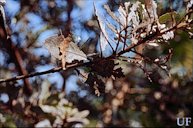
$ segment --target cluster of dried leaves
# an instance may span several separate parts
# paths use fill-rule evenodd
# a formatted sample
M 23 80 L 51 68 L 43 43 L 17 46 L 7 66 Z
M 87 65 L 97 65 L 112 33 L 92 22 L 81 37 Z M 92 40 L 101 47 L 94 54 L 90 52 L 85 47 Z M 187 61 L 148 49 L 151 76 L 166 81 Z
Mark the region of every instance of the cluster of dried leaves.
M 68 98 L 64 90 L 58 92 L 48 81 L 38 82 L 43 79 L 38 77 L 34 85 L 40 85 L 30 89 L 29 86 L 25 86 L 30 93 L 26 96 L 23 89 L 15 80 L 25 79 L 24 84 L 29 85 L 26 78 L 60 71 L 68 73 L 71 69 L 75 69 L 81 80 L 78 84 L 84 89 L 89 88 L 90 93 L 98 96 L 105 95 L 103 106 L 99 105 L 95 108 L 89 110 L 93 112 L 99 111 L 103 113 L 101 117 L 102 123 L 98 122 L 97 126 L 112 125 L 117 126 L 124 124 L 132 126 L 132 120 L 128 123 L 127 117 L 121 120 L 119 116 L 123 118 L 124 113 L 129 105 L 131 110 L 139 110 L 145 113 L 154 109 L 148 106 L 143 102 L 144 96 L 136 96 L 134 102 L 129 101 L 131 97 L 127 96 L 131 94 L 147 94 L 147 97 L 154 96 L 153 99 L 146 99 L 147 101 L 156 103 L 160 110 L 164 112 L 174 119 L 174 115 L 167 111 L 165 102 L 169 101 L 168 97 L 163 95 L 164 86 L 152 93 L 149 89 L 142 89 L 137 85 L 142 85 L 149 82 L 145 79 L 138 80 L 136 76 L 132 77 L 133 73 L 141 76 L 139 69 L 143 72 L 148 80 L 153 83 L 162 84 L 166 86 L 172 86 L 166 94 L 176 89 L 176 83 L 166 79 L 166 75 L 170 75 L 170 67 L 168 63 L 173 53 L 173 49 L 170 45 L 169 41 L 175 38 L 175 33 L 179 30 L 184 30 L 192 37 L 192 29 L 193 19 L 192 21 L 193 5 L 193 0 L 187 2 L 186 10 L 182 18 L 179 18 L 178 13 L 174 11 L 168 12 L 160 16 L 157 10 L 157 3 L 153 0 L 148 0 L 143 3 L 138 1 L 134 2 L 125 2 L 119 5 L 117 10 L 112 11 L 108 5 L 103 5 L 107 13 L 105 16 L 94 6 L 95 12 L 100 30 L 99 47 L 98 54 L 96 49 L 94 54 L 90 55 L 85 51 L 81 50 L 77 45 L 73 39 L 73 34 L 68 34 L 71 32 L 63 33 L 50 37 L 45 40 L 44 47 L 46 47 L 53 57 L 60 61 L 61 66 L 44 72 L 37 72 L 32 74 L 28 74 L 21 69 L 21 76 L 17 76 L 13 78 L 0 80 L 2 85 L 0 90 L 8 95 L 9 100 L 6 104 L 2 103 L 0 110 L 0 123 L 4 126 L 13 119 L 17 126 L 53 127 L 69 127 L 74 126 L 80 127 L 89 124 L 88 116 L 90 112 L 80 105 L 83 101 L 83 105 L 88 104 L 80 99 L 76 102 L 77 106 L 68 100 L 73 97 Z M 53 12 L 54 6 L 51 1 L 50 6 L 50 17 L 55 16 Z M 13 113 L 14 118 L 6 117 L 1 113 L 5 113 L 8 115 Z M 3 41 L 10 43 L 11 39 L 6 37 Z M 172 102 L 178 101 L 173 96 Z M 21 121 L 19 117 L 27 119 Z M 47 20 L 50 18 L 45 16 L 44 19 Z M 16 126 L 13 124 L 9 123 L 9 126 Z M 86 97 L 88 101 L 92 97 Z M 26 53 L 25 49 L 20 51 Z M 79 111 L 78 106 L 83 109 Z M 4 21 L 4 16 L 0 14 Z M 63 77 L 65 81 L 68 77 Z M 139 124 L 134 126 L 142 126 Z M 4 6 L 0 5 L 1 9 Z M 29 59 L 28 64 L 31 64 Z M 19 67 L 22 64 L 18 63 Z M 136 83 L 137 88 L 134 87 Z

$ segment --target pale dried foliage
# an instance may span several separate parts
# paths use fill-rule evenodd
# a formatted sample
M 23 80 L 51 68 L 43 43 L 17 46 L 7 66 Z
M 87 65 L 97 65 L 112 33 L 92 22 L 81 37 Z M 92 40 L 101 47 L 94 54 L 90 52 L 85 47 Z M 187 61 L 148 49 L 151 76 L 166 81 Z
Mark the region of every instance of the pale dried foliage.
M 125 80 L 124 75 L 140 74 L 139 69 L 148 79 L 146 83 L 154 82 L 151 77 L 154 71 L 159 69 L 169 76 L 168 62 L 171 58 L 173 52 L 171 47 L 166 50 L 166 54 L 163 55 L 159 54 L 154 58 L 149 57 L 144 51 L 148 52 L 153 49 L 160 53 L 163 45 L 169 46 L 169 41 L 175 38 L 175 32 L 179 29 L 187 31 L 190 36 L 192 36 L 192 24 L 193 0 L 188 1 L 184 17 L 180 20 L 176 21 L 172 12 L 171 14 L 172 20 L 170 24 L 160 21 L 160 17 L 158 13 L 158 4 L 153 0 L 148 0 L 143 3 L 136 1 L 134 3 L 128 2 L 119 5 L 117 11 L 112 11 L 108 5 L 104 5 L 107 15 L 102 14 L 95 6 L 95 12 L 100 30 L 99 35 L 100 49 L 101 55 L 95 54 L 91 56 L 85 54 L 73 40 L 72 35 L 65 37 L 62 33 L 50 37 L 45 40 L 44 47 L 46 47 L 51 54 L 51 56 L 62 62 L 62 66 L 47 71 L 34 73 L 27 75 L 26 74 L 12 78 L 0 80 L 1 83 L 6 82 L 13 82 L 10 84 L 15 84 L 14 81 L 40 75 L 57 72 L 64 70 L 68 73 L 68 69 L 76 69 L 78 75 L 79 75 L 83 78 L 81 82 L 85 85 L 87 84 L 88 86 L 95 95 L 99 96 L 103 93 L 110 97 L 103 107 L 103 113 L 101 117 L 103 121 L 99 126 L 113 122 L 113 116 L 117 114 L 121 106 L 123 106 L 128 95 L 137 93 L 142 94 L 146 94 L 150 92 L 151 89 L 131 88 L 132 84 Z M 51 84 L 45 79 L 40 86 L 40 88 L 36 90 L 32 90 L 32 95 L 28 96 L 29 100 L 25 97 L 22 89 L 15 88 L 19 90 L 17 97 L 13 99 L 10 103 L 13 108 L 19 106 L 19 108 L 23 109 L 25 115 L 30 115 L 33 119 L 37 114 L 30 109 L 40 110 L 42 115 L 46 115 L 38 121 L 33 121 L 33 125 L 35 122 L 35 127 L 67 127 L 71 126 L 78 127 L 82 127 L 89 124 L 88 116 L 90 112 L 87 110 L 78 110 L 66 97 L 66 95 L 62 89 L 62 92 L 51 91 Z M 155 92 L 154 96 L 157 101 L 163 96 L 161 92 Z M 6 118 L 0 112 L 0 123 L 6 123 Z M 142 126 L 134 121 L 130 120 L 131 126 Z M 148 108 L 144 105 L 141 109 L 142 112 L 147 112 Z M 3 10 L 3 4 L 4 0 L 0 0 L 0 9 Z M 108 57 L 104 56 L 104 52 L 112 51 Z M 159 82 L 165 80 L 160 78 Z M 6 75 L 4 72 L 4 74 L 0 72 L 0 74 Z M 80 67 L 85 67 L 83 68 L 77 69 Z
M 145 0 L 144 4 L 138 1 L 133 3 L 129 2 L 122 3 L 117 10 L 113 12 L 108 5 L 104 5 L 104 9 L 106 10 L 107 14 L 105 17 L 101 14 L 100 14 L 99 10 L 95 9 L 95 12 L 98 19 L 100 30 L 101 28 L 100 41 L 101 51 L 104 52 L 108 50 L 107 45 L 110 44 L 113 54 L 118 54 L 118 57 L 123 54 L 129 52 L 133 52 L 136 56 L 142 58 L 138 60 L 133 59 L 133 55 L 127 56 L 125 57 L 128 58 L 127 62 L 135 63 L 137 65 L 142 69 L 151 82 L 149 75 L 151 74 L 147 71 L 146 66 L 146 62 L 152 62 L 168 74 L 167 62 L 171 56 L 172 52 L 172 48 L 168 50 L 168 55 L 164 56 L 159 56 L 154 60 L 152 60 L 142 53 L 149 46 L 154 47 L 158 47 L 157 50 L 159 50 L 164 45 L 168 45 L 168 40 L 174 39 L 175 35 L 176 28 L 188 28 L 188 25 L 190 30 L 190 25 L 192 21 L 190 18 L 183 19 L 177 23 L 172 13 L 171 14 L 172 19 L 171 24 L 161 23 L 160 22 L 159 16 L 157 12 L 157 3 L 153 0 Z M 186 13 L 191 13 L 192 4 L 192 0 L 187 3 L 187 9 Z M 161 59 L 165 58 L 165 63 L 161 63 Z M 191 31 L 189 31 L 190 36 L 191 35 Z
M 55 98 L 54 104 L 50 104 L 50 102 L 49 101 L 52 96 L 49 90 L 50 86 L 49 82 L 45 81 L 44 81 L 41 86 L 41 87 L 40 91 L 33 94 L 30 98 L 30 103 L 34 105 L 35 106 L 39 106 L 43 112 L 52 116 L 55 118 L 53 122 L 53 124 L 48 120 L 50 119 L 45 119 L 41 121 L 36 124 L 36 127 L 65 127 L 65 124 L 70 124 L 70 123 L 74 125 L 79 124 L 79 126 L 87 125 L 89 122 L 90 121 L 86 118 L 89 114 L 89 111 L 87 110 L 79 111 L 76 107 L 75 108 L 71 102 L 70 102 L 65 98 L 63 97 L 65 96 L 64 93 L 60 93 L 58 96 L 58 102 Z
M 81 61 L 82 60 L 87 60 L 87 58 L 86 54 L 81 51 L 77 45 L 72 41 L 72 38 L 70 34 L 68 37 L 65 38 L 62 34 L 60 35 L 58 37 L 58 35 L 50 37 L 47 39 L 46 39 L 44 44 L 45 46 L 49 51 L 50 52 L 52 57 L 54 57 L 62 62 L 62 66 L 64 70 L 66 67 L 66 61 L 67 63 L 71 63 L 75 60 Z
M 154 46 L 158 46 L 158 39 L 163 41 L 163 42 L 174 38 L 174 31 L 169 29 L 173 26 L 168 27 L 164 24 L 159 23 L 159 21 L 157 11 L 157 4 L 154 0 L 150 0 L 151 3 L 145 5 L 138 1 L 134 3 L 126 2 L 125 1 L 124 6 L 119 6 L 117 12 L 113 12 L 111 11 L 109 6 L 108 5 L 104 5 L 104 7 L 111 18 L 112 19 L 108 18 L 108 19 L 101 15 L 97 9 L 96 10 L 95 12 L 98 18 L 99 23 L 102 33 L 100 37 L 101 44 L 102 48 L 102 51 L 104 51 L 108 41 L 111 42 L 110 37 L 110 35 L 108 33 L 110 30 L 113 34 L 114 32 L 114 37 L 111 37 L 112 38 L 117 39 L 116 44 L 120 43 L 118 42 L 124 43 L 124 45 L 137 44 L 141 39 L 145 38 L 151 34 L 157 32 L 161 33 L 159 37 L 150 41 L 152 42 L 148 44 L 157 43 L 152 45 Z M 113 19 L 114 21 L 112 22 L 116 22 L 116 25 L 111 23 Z

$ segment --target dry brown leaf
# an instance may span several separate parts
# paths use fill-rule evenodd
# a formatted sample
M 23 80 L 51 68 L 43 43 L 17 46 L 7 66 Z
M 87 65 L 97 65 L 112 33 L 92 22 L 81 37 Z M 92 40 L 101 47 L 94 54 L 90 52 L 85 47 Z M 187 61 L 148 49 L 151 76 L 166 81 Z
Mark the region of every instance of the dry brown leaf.
M 83 60 L 87 60 L 87 58 L 86 54 L 81 51 L 77 45 L 73 42 L 72 41 L 72 36 L 70 35 L 67 37 L 66 38 L 62 35 L 54 35 L 56 36 L 49 37 L 49 38 L 45 40 L 45 44 L 44 44 L 47 49 L 48 49 L 51 54 L 51 56 L 55 57 L 56 58 L 62 62 L 62 66 L 64 70 L 65 68 L 66 62 L 70 63 L 74 60 L 78 60 L 79 61 Z

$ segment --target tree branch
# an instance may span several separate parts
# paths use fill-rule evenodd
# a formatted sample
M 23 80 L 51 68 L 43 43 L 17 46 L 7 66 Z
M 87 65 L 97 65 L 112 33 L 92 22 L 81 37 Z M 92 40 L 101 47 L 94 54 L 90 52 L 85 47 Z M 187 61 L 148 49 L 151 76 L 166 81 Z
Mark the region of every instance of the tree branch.
M 38 72 L 31 73 L 26 75 L 22 75 L 6 79 L 0 79 L 0 83 L 9 82 L 19 80 L 28 78 L 36 76 L 45 75 L 46 74 L 58 72 L 63 70 L 62 67 L 57 67 L 46 71 Z M 91 63 L 92 62 L 88 62 L 84 63 L 80 63 L 74 64 L 67 66 L 67 69 L 65 70 L 67 70 L 78 67 L 83 66 L 85 66 Z
M 115 55 L 116 54 L 113 54 L 105 59 L 115 58 L 121 56 L 123 54 L 128 52 L 133 51 L 132 49 L 142 44 L 157 38 L 159 36 L 160 36 L 165 33 L 171 31 L 175 31 L 175 30 L 183 28 L 187 26 L 189 24 L 185 23 L 182 19 L 179 23 L 167 30 L 162 32 L 158 31 L 155 32 L 140 40 L 139 40 L 137 44 L 132 44 L 126 48 L 127 49 L 121 51 Z M 28 74 L 23 73 L 24 75 L 14 77 L 6 79 L 0 79 L 0 83 L 7 82 L 15 81 L 17 80 L 24 79 L 32 77 L 46 74 L 51 73 L 58 72 L 62 70 L 62 67 L 58 67 L 45 71 L 41 72 L 37 72 Z M 68 70 L 72 68 L 80 67 L 81 66 L 85 66 L 90 64 L 97 63 L 98 59 L 97 61 L 88 62 L 84 63 L 78 63 L 67 66 L 67 69 L 65 70 Z M 138 54 L 143 57 L 145 57 L 138 53 L 135 54 Z M 188 14 L 192 13 L 192 12 L 191 10 Z M 154 64 L 158 65 L 155 63 L 154 63 Z

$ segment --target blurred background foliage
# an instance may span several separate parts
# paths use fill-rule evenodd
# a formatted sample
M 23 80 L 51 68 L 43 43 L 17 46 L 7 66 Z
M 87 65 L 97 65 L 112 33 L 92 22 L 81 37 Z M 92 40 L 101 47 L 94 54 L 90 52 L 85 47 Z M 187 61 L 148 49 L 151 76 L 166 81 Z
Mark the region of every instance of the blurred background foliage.
M 193 117 L 193 83 L 192 78 L 193 54 L 192 41 L 184 31 L 177 31 L 174 40 L 168 41 L 169 45 L 164 45 L 159 52 L 164 55 L 168 48 L 173 48 L 173 55 L 169 63 L 171 76 L 169 77 L 161 71 L 154 68 L 152 78 L 154 83 L 150 83 L 141 70 L 131 64 L 120 63 L 125 72 L 125 77 L 114 80 L 110 78 L 107 79 L 101 78 L 103 84 L 99 85 L 100 96 L 97 96 L 90 85 L 85 85 L 83 81 L 78 76 L 76 71 L 72 70 L 39 76 L 28 79 L 30 84 L 33 88 L 32 94 L 28 95 L 23 88 L 25 83 L 21 80 L 0 85 L 0 127 L 39 126 L 62 126 L 66 127 L 71 126 L 98 126 L 125 126 L 138 127 L 142 126 L 147 127 L 167 127 L 176 126 L 176 117 Z M 22 66 L 28 73 L 47 70 L 57 66 L 52 61 L 48 52 L 43 46 L 44 40 L 50 36 L 57 33 L 60 28 L 65 35 L 71 31 L 75 37 L 82 39 L 76 42 L 83 50 L 87 54 L 97 52 L 99 48 L 97 44 L 100 31 L 94 14 L 93 5 L 93 0 L 8 0 L 5 7 L 7 22 L 12 41 L 21 54 Z M 13 59 L 8 52 L 2 40 L 0 43 L 0 78 L 4 79 L 19 75 L 18 66 L 14 63 Z M 176 0 L 158 0 L 158 12 L 161 17 L 160 22 L 169 23 L 167 16 L 162 14 L 170 11 L 170 4 L 177 14 L 177 18 L 181 18 L 184 14 L 185 2 Z M 120 4 L 120 0 L 108 1 L 102 0 L 95 1 L 96 7 L 105 12 L 101 7 L 105 4 L 109 4 L 112 10 L 116 10 Z M 151 56 L 154 50 L 150 48 L 146 55 Z

